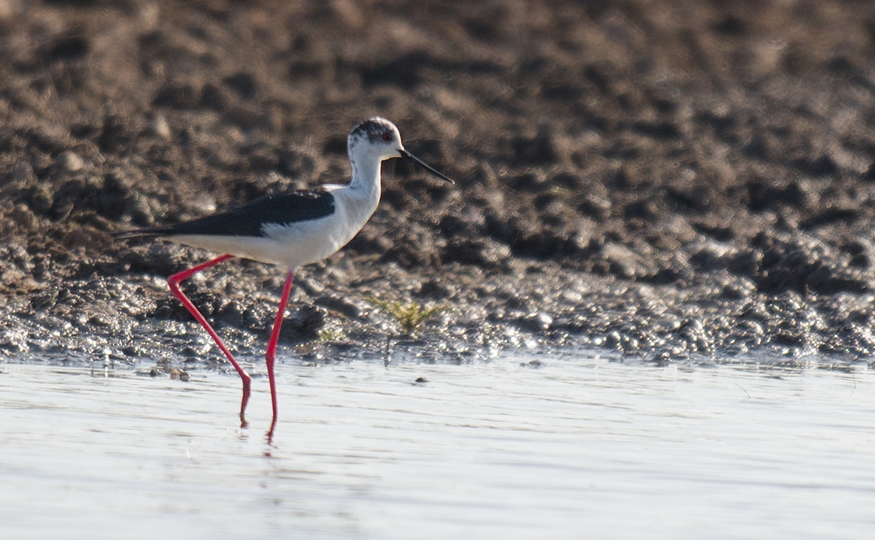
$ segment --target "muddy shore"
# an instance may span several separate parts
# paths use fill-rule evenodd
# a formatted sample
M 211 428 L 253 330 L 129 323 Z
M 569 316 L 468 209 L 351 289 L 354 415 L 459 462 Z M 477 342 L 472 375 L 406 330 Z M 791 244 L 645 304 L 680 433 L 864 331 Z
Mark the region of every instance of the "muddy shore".
M 300 271 L 282 338 L 288 355 L 327 359 L 384 353 L 388 336 L 394 348 L 461 362 L 497 348 L 595 346 L 658 362 L 778 354 L 790 362 L 812 352 L 839 363 L 869 358 L 875 348 L 875 239 L 875 4 L 863 1 L 602 1 L 379 2 L 63 1 L 0 1 L 0 356 L 219 363 L 218 350 L 166 289 L 166 276 L 210 257 L 208 253 L 160 242 L 113 242 L 109 232 L 190 219 L 284 190 L 341 181 L 349 175 L 344 143 L 350 127 L 376 113 L 397 123 L 409 150 L 458 181 L 455 187 L 436 182 L 404 163 L 385 163 L 383 202 L 372 220 L 341 254 Z M 269 331 L 283 270 L 235 260 L 185 286 L 191 297 L 229 342 L 257 362 Z M 443 309 L 403 338 L 398 322 L 375 299 Z

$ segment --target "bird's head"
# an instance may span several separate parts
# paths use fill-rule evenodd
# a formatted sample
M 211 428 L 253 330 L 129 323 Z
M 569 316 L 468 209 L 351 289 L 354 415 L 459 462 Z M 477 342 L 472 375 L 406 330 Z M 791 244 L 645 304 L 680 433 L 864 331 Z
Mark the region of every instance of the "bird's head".
M 367 160 L 374 159 L 381 161 L 393 158 L 402 158 L 410 161 L 423 168 L 430 173 L 450 183 L 454 183 L 451 179 L 440 173 L 411 154 L 404 149 L 399 131 L 393 123 L 383 117 L 371 117 L 354 128 L 349 135 L 347 143 L 349 156 L 354 160 L 363 159 Z

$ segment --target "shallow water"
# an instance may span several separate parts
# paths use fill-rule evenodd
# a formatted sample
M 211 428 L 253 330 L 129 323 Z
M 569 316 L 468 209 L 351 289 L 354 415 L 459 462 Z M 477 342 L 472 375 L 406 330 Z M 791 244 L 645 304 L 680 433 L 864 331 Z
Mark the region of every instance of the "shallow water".
M 386 368 L 379 362 L 363 361 L 313 366 L 291 360 L 279 366 L 280 420 L 271 444 L 265 442 L 270 410 L 266 379 L 256 379 L 245 430 L 238 421 L 239 379 L 214 372 L 194 372 L 189 382 L 139 376 L 129 369 L 92 373 L 89 368 L 8 363 L 0 367 L 0 537 L 5 538 L 536 538 L 871 538 L 875 526 L 875 376 L 864 366 L 846 371 L 725 366 L 654 367 L 625 364 L 587 353 L 541 358 L 541 368 L 526 367 L 533 357 L 510 356 L 462 365 L 404 363 Z

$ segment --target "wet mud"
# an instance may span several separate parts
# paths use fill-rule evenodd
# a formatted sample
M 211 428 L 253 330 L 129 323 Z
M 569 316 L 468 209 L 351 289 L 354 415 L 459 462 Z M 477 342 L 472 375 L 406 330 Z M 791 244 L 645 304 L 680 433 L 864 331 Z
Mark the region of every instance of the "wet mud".
M 384 163 L 384 200 L 371 222 L 340 254 L 299 272 L 281 342 L 306 358 L 337 358 L 407 349 L 428 357 L 465 360 L 495 348 L 581 345 L 601 347 L 664 363 L 703 355 L 725 359 L 772 352 L 792 358 L 811 353 L 841 360 L 867 358 L 873 351 L 875 140 L 875 5 L 864 1 L 602 2 L 294 2 L 0 1 L 0 355 L 219 363 L 217 351 L 166 288 L 165 277 L 211 254 L 160 242 L 114 242 L 109 233 L 135 227 L 177 223 L 283 190 L 341 181 L 349 175 L 344 142 L 350 127 L 376 113 L 397 123 L 408 149 L 458 181 L 455 187 L 436 182 L 404 163 Z M 283 270 L 235 260 L 186 285 L 186 291 L 236 349 L 257 358 L 269 331 Z M 441 308 L 402 337 L 403 322 L 378 302 Z

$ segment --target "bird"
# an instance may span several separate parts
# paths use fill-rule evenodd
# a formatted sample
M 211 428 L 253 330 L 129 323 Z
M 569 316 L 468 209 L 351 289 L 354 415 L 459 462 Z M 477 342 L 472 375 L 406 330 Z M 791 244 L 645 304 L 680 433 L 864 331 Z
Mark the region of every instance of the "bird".
M 266 196 L 231 210 L 177 224 L 116 232 L 113 236 L 117 239 L 147 238 L 168 240 L 218 253 L 222 255 L 170 276 L 167 281 L 171 292 L 204 328 L 240 376 L 243 386 L 240 413 L 241 423 L 246 426 L 245 411 L 250 395 L 251 379 L 206 319 L 180 288 L 180 283 L 194 275 L 236 257 L 279 266 L 286 270 L 286 277 L 265 355 L 273 414 L 270 435 L 278 417 L 277 396 L 274 368 L 278 338 L 296 273 L 300 267 L 321 261 L 337 252 L 356 236 L 377 209 L 381 195 L 381 163 L 388 159 L 401 158 L 411 162 L 444 181 L 454 185 L 452 180 L 410 153 L 403 146 L 398 128 L 386 118 L 374 116 L 358 124 L 348 135 L 347 147 L 351 168 L 350 181 L 345 184 L 325 184 L 312 189 L 298 190 Z

